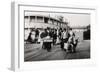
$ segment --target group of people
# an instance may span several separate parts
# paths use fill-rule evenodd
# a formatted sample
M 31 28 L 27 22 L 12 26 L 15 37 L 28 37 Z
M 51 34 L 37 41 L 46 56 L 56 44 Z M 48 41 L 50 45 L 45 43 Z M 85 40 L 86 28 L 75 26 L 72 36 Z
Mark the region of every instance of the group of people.
M 75 33 L 71 30 L 73 29 L 71 28 L 68 30 L 64 29 L 61 33 L 61 49 L 68 52 L 73 53 L 77 52 L 76 51 L 76 47 L 78 43 L 78 39 L 79 38 L 75 37 Z
M 75 34 L 70 27 L 70 29 L 63 28 L 65 29 L 59 28 L 61 29 L 53 29 L 47 28 L 47 30 L 46 28 L 42 34 L 41 32 L 41 38 L 45 38 L 50 40 L 47 40 L 49 41 L 43 42 L 42 46 L 43 44 L 42 48 L 45 49 L 47 49 L 47 51 L 51 51 L 51 47 L 52 49 L 51 44 L 56 45 L 56 44 L 60 44 L 62 50 L 69 52 L 74 52 L 72 53 L 76 52 L 76 47 L 78 43 L 78 38 L 75 37 Z M 53 41 L 50 41 L 51 40 Z M 66 45 L 67 45 L 67 46 L 66 47 Z
M 42 44 L 42 48 L 48 50 L 46 51 L 50 52 L 52 48 L 52 44 L 54 46 L 58 44 L 59 44 L 61 48 L 63 51 L 72 52 L 76 52 L 76 47 L 78 43 L 78 38 L 75 37 L 75 34 L 70 27 L 70 29 L 63 28 L 65 29 L 59 28 L 61 29 L 53 29 L 55 28 L 52 29 L 48 27 L 45 29 L 44 30 L 40 35 L 41 40 Z M 35 41 L 37 41 L 39 37 L 39 33 L 40 33 L 38 29 L 36 29 L 35 32 Z M 28 39 L 28 40 L 32 42 L 32 38 L 31 37 L 32 33 L 30 33 Z
M 31 30 L 27 39 L 27 42 L 33 43 L 37 43 L 38 41 L 39 35 L 40 33 L 38 29 L 31 29 Z

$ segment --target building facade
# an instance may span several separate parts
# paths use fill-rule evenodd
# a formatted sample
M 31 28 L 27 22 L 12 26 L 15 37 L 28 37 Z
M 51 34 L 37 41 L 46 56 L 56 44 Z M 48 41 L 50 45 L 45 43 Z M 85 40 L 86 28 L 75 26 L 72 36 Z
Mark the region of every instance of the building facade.
M 30 31 L 32 30 L 30 29 L 34 29 L 38 28 L 40 31 L 40 32 L 44 29 L 48 27 L 51 28 L 57 28 L 55 29 L 60 28 L 67 28 L 68 22 L 64 21 L 63 20 L 63 19 L 55 17 L 53 17 L 49 15 L 48 16 L 42 15 L 25 15 L 24 18 L 24 22 L 25 26 L 24 24 L 25 36 L 25 40 L 26 40 L 28 36 Z

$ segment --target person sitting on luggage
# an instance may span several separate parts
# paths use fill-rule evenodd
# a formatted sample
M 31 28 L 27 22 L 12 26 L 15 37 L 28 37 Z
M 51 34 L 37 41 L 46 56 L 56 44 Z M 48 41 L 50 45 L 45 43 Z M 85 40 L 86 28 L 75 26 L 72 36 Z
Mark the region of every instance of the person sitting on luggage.
M 69 50 L 71 50 L 69 51 L 75 53 L 76 51 L 76 47 L 78 43 L 78 39 L 76 39 L 75 34 L 72 30 L 71 28 L 70 31 L 70 37 L 68 43 L 69 41 L 70 46 Z
M 72 28 L 71 27 L 69 32 L 70 36 L 68 40 L 69 46 L 68 50 L 70 51 L 68 52 L 73 52 L 73 48 L 74 36 L 75 35 L 73 31 L 72 32 Z

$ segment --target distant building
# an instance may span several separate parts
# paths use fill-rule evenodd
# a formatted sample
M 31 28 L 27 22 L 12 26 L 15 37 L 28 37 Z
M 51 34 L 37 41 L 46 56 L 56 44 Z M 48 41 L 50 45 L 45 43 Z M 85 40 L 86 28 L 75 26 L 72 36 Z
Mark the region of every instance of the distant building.
M 88 28 L 89 30 L 88 26 L 82 26 L 84 27 L 80 26 L 82 27 L 72 27 L 72 29 L 75 33 L 76 37 L 79 37 L 80 42 L 81 41 L 86 39 L 84 38 L 88 36 L 89 38 L 90 36 L 88 33 L 87 35 L 83 32 L 87 32 Z
M 84 40 L 90 40 L 91 36 L 91 31 L 90 26 L 89 24 L 86 28 L 88 29 L 85 31 L 84 32 Z

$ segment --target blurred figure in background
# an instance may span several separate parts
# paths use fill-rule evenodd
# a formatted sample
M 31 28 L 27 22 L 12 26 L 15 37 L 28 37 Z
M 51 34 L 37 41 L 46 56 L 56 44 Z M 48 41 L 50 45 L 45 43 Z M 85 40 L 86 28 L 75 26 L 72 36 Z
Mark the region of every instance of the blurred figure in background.
M 59 44 L 60 42 L 59 33 L 59 29 L 57 27 L 57 31 L 56 36 L 57 34 L 56 38 L 57 36 L 56 40 L 56 44 Z
M 68 43 L 67 42 L 69 38 L 69 34 L 67 30 L 66 29 L 65 27 L 61 34 L 61 49 L 64 50 L 64 43 Z
M 55 29 L 53 29 L 53 45 L 57 44 L 56 43 L 57 35 L 57 30 Z
M 36 27 L 35 32 L 35 41 L 37 44 L 39 36 L 39 31 Z
M 27 39 L 28 42 L 31 43 L 35 43 L 35 33 L 33 29 L 32 28 Z

